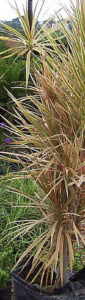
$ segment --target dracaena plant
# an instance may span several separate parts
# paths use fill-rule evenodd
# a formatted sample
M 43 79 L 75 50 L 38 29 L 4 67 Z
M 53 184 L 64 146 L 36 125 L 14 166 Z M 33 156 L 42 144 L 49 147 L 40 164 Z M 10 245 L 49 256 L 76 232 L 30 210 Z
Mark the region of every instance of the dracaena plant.
M 14 109 L 14 116 L 16 119 L 16 125 L 12 124 L 7 120 L 5 120 L 8 124 L 13 135 L 13 139 L 11 143 L 11 147 L 15 148 L 16 152 L 11 151 L 6 153 L 2 153 L 1 159 L 8 159 L 12 160 L 16 163 L 20 162 L 23 168 L 18 174 L 11 174 L 7 175 L 7 179 L 20 177 L 33 178 L 37 183 L 43 193 L 37 194 L 31 200 L 36 210 L 36 217 L 38 209 L 40 212 L 40 219 L 34 218 L 26 223 L 20 223 L 19 229 L 17 234 L 17 230 L 16 223 L 13 234 L 13 238 L 20 234 L 24 235 L 35 227 L 40 224 L 45 229 L 33 242 L 26 250 L 20 258 L 18 262 L 31 252 L 34 257 L 31 269 L 26 278 L 29 280 L 29 276 L 38 264 L 39 260 L 43 261 L 41 268 L 32 281 L 33 282 L 41 271 L 41 279 L 40 284 L 42 287 L 45 271 L 46 273 L 46 284 L 48 284 L 48 274 L 51 273 L 50 282 L 52 286 L 53 278 L 53 273 L 58 264 L 59 270 L 61 285 L 66 281 L 67 262 L 69 258 L 71 271 L 72 271 L 74 262 L 74 250 L 73 245 L 75 241 L 78 245 L 82 242 L 85 246 L 85 164 L 84 160 L 85 156 L 85 71 L 85 37 L 84 28 L 85 24 L 84 1 L 77 2 L 75 7 L 73 4 L 73 9 L 69 19 L 72 25 L 72 30 L 71 32 L 59 16 L 59 22 L 61 30 L 68 42 L 68 46 L 66 49 L 63 42 L 56 43 L 55 39 L 52 33 L 47 31 L 49 42 L 53 47 L 53 59 L 45 50 L 45 55 L 42 56 L 42 65 L 40 70 L 35 69 L 35 77 L 34 81 L 33 95 L 20 99 L 16 99 L 9 91 L 8 94 L 16 106 Z M 30 102 L 35 105 L 30 106 Z M 6 155 L 12 156 L 7 158 Z M 23 196 L 25 195 L 20 191 Z M 15 192 L 18 193 L 17 189 Z
M 26 56 L 26 88 L 27 88 L 30 72 L 30 63 L 32 60 L 32 64 L 34 62 L 37 52 L 37 60 L 36 65 L 41 62 L 40 55 L 40 54 L 45 55 L 46 46 L 47 48 L 48 46 L 50 55 L 52 55 L 52 49 L 49 48 L 49 40 L 46 35 L 46 28 L 48 27 L 49 21 L 49 20 L 42 26 L 38 27 L 37 21 L 41 12 L 42 8 L 44 4 L 45 0 L 41 1 L 41 8 L 40 5 L 38 10 L 38 8 L 39 0 L 37 2 L 35 7 L 33 16 L 32 17 L 31 23 L 30 25 L 29 18 L 29 13 L 28 8 L 30 7 L 26 5 L 26 10 L 23 6 L 23 16 L 22 16 L 15 0 L 14 0 L 15 6 L 16 7 L 12 7 L 16 12 L 18 16 L 21 26 L 21 30 L 17 30 L 9 26 L 3 22 L 0 22 L 1 26 L 1 33 L 0 40 L 6 42 L 6 43 L 9 47 L 4 51 L 0 52 L 0 58 L 6 59 L 10 57 L 15 56 L 15 58 L 11 65 L 20 57 L 24 55 Z M 4 73 L 1 77 L 1 79 L 4 75 Z M 11 66 L 7 69 L 9 70 Z M 28 1 L 26 1 L 27 5 Z M 54 31 L 54 29 L 51 30 Z M 32 65 L 33 68 L 33 64 Z

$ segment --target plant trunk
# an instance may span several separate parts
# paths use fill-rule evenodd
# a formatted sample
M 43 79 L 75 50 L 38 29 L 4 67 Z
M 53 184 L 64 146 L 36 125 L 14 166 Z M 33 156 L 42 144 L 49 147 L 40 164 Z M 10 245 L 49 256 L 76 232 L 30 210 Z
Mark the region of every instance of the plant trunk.
M 30 28 L 30 32 L 31 31 L 32 23 L 32 0 L 28 0 L 28 16 Z
M 67 280 L 67 267 L 68 259 L 67 246 L 67 240 L 65 236 L 64 237 L 64 241 L 63 254 L 63 284 L 65 284 Z

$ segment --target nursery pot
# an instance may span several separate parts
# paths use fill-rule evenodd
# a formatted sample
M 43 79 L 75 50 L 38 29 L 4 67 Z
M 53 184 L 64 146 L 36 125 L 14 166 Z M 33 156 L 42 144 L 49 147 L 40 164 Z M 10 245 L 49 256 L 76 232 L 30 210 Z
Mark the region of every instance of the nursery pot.
M 0 300 L 11 300 L 11 286 L 9 286 L 9 287 L 1 289 L 0 290 Z
M 81 300 L 85 300 L 85 268 L 78 272 L 72 277 L 69 280 L 63 287 L 58 288 L 54 288 L 53 292 L 49 292 L 42 288 L 41 292 L 38 288 L 34 285 L 36 284 L 30 284 L 25 280 L 26 276 L 26 275 L 30 269 L 32 263 L 32 259 L 31 259 L 27 266 L 22 270 L 22 266 L 20 266 L 12 273 L 12 277 L 14 285 L 15 293 L 15 300 L 63 300 L 77 300 L 77 299 Z M 54 280 L 55 278 L 55 272 L 54 274 Z

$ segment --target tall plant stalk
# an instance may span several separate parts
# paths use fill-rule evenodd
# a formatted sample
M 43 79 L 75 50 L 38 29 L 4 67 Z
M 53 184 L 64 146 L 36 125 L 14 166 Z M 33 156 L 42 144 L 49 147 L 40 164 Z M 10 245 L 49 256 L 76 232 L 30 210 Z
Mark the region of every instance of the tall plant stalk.
M 30 28 L 30 32 L 31 31 L 32 23 L 32 0 L 28 0 L 28 16 Z
M 63 258 L 64 256 L 63 263 L 63 284 L 65 284 L 67 280 L 67 267 L 68 259 L 67 248 L 68 250 L 67 240 L 65 236 L 64 237 L 63 251 Z

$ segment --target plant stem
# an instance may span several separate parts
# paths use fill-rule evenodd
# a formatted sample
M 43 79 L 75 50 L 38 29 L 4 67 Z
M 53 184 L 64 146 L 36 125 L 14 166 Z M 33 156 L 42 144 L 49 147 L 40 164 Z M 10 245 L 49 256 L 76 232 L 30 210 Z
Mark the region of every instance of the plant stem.
M 28 16 L 30 28 L 30 32 L 31 31 L 32 23 L 32 0 L 28 0 Z
M 63 284 L 65 284 L 67 280 L 67 265 L 68 261 L 67 248 L 67 240 L 65 236 L 64 237 L 64 241 L 63 254 Z

